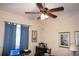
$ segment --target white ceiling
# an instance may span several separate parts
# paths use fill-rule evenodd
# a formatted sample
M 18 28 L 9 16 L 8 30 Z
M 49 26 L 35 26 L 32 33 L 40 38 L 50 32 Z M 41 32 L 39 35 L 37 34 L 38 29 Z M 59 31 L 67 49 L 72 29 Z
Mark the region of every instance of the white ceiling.
M 14 13 L 25 16 L 27 15 L 25 15 L 25 13 L 23 12 L 28 11 L 35 11 L 35 12 L 40 10 L 37 8 L 35 3 L 0 3 L 0 10 L 2 10 Z M 72 12 L 79 11 L 79 4 L 77 3 L 46 3 L 45 6 L 49 8 L 49 9 L 63 6 L 65 10 L 63 11 L 65 12 L 74 13 Z M 36 18 L 38 15 L 35 15 L 35 14 L 31 16 L 29 15 L 28 14 L 27 17 L 28 17 L 32 19 Z M 33 16 L 34 16 L 34 17 L 33 18 Z

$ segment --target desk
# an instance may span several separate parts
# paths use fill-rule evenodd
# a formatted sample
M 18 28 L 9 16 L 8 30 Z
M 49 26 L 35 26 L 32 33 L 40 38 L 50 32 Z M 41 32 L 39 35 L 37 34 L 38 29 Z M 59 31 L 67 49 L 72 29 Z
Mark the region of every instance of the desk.
M 43 48 L 36 46 L 35 56 L 44 56 L 44 53 L 47 53 L 47 48 Z

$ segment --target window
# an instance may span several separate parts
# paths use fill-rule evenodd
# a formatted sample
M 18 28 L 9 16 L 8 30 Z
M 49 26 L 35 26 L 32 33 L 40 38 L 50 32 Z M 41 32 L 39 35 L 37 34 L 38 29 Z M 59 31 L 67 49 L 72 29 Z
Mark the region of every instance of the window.
M 21 50 L 28 49 L 28 43 L 29 31 L 29 27 L 24 25 L 12 23 L 5 22 L 5 34 L 4 38 L 3 51 L 2 55 L 5 56 L 6 56 L 10 55 L 10 51 L 14 49 L 20 49 Z M 10 48 L 7 48 L 8 47 Z
M 16 27 L 16 44 L 15 48 L 18 49 L 19 49 L 20 45 L 20 39 L 21 31 L 21 27 L 22 26 L 18 25 Z

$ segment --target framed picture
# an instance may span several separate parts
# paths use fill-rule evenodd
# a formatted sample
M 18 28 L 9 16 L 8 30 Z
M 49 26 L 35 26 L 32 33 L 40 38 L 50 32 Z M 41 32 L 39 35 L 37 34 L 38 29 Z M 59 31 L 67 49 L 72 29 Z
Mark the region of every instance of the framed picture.
M 75 31 L 74 34 L 74 38 L 76 42 L 76 45 L 79 49 L 79 31 Z
M 70 32 L 59 32 L 59 37 L 60 35 L 59 39 L 59 43 L 60 45 L 58 46 L 63 47 L 69 47 L 70 41 L 69 43 L 70 39 Z
M 33 30 L 32 31 L 32 42 L 37 42 L 37 31 Z

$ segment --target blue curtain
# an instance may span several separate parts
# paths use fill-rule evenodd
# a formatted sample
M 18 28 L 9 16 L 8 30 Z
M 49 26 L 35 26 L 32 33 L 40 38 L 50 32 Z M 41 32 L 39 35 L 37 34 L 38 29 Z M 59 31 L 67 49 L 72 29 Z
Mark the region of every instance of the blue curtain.
M 3 54 L 1 55 L 6 56 L 8 56 L 10 54 L 10 50 L 15 49 L 16 36 L 16 25 L 12 24 L 14 23 L 7 24 L 9 23 L 5 22 L 5 34 L 4 39 L 3 50 Z
M 28 49 L 28 45 L 29 33 L 29 27 L 27 26 L 21 25 L 21 34 L 20 39 L 21 37 L 20 42 L 20 50 Z

